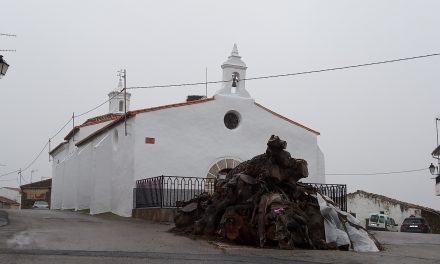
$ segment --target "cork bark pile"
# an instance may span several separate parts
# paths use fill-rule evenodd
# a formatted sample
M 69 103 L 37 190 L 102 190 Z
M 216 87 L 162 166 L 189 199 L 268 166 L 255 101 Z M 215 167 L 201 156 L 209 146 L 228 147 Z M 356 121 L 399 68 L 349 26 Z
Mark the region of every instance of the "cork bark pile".
M 219 236 L 236 243 L 264 247 L 278 247 L 284 249 L 304 248 L 309 249 L 349 249 L 350 243 L 348 241 L 341 244 L 326 241 L 325 221 L 318 202 L 318 190 L 306 184 L 301 184 L 299 180 L 308 176 L 307 161 L 300 159 L 294 159 L 286 149 L 287 143 L 276 136 L 271 136 L 267 144 L 266 152 L 242 163 L 228 173 L 225 178 L 217 180 L 214 194 L 204 193 L 189 201 L 184 202 L 175 219 L 175 232 L 205 236 Z M 338 219 L 344 223 L 348 221 L 343 214 L 339 214 Z M 351 224 L 360 230 L 362 227 Z

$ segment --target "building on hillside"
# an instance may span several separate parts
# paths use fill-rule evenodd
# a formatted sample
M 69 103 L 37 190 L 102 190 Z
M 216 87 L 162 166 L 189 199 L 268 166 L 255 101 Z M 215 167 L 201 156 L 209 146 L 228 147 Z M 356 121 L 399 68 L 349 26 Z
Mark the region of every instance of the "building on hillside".
M 35 182 L 20 186 L 22 195 L 21 198 L 21 209 L 31 209 L 35 201 L 46 201 L 50 206 L 51 202 L 51 195 L 52 183 L 52 179 L 48 179 L 36 182 Z
M 6 187 L 0 187 L 0 196 L 9 199 L 18 203 L 20 203 L 21 199 L 21 190 L 20 188 Z
M 324 166 L 324 156 L 318 145 L 318 132 L 277 113 L 254 101 L 246 89 L 246 65 L 242 60 L 235 45 L 227 61 L 221 65 L 223 72 L 223 82 L 213 98 L 205 98 L 189 97 L 186 102 L 136 110 L 130 110 L 124 115 L 124 99 L 113 97 L 110 93 L 110 114 L 92 118 L 71 130 L 63 142 L 50 152 L 53 159 L 53 176 L 52 209 L 90 209 L 91 214 L 110 212 L 123 216 L 131 216 L 133 205 L 133 191 L 137 180 L 162 175 L 192 176 L 202 178 L 216 178 L 219 174 L 223 174 L 243 161 L 265 152 L 267 141 L 273 133 L 288 142 L 287 149 L 294 157 L 304 159 L 308 162 L 309 176 L 303 182 L 325 183 Z
M 0 196 L 0 209 L 19 209 L 21 204 L 15 201 L 2 196 Z
M 394 219 L 396 223 L 400 226 L 404 220 L 412 215 L 426 218 L 431 227 L 433 233 L 440 233 L 440 211 L 425 207 L 401 201 L 381 195 L 370 193 L 361 190 L 355 191 L 357 192 L 347 194 L 347 207 L 348 211 L 357 217 L 361 222 L 362 226 L 365 226 L 370 213 L 378 213 L 382 211 Z

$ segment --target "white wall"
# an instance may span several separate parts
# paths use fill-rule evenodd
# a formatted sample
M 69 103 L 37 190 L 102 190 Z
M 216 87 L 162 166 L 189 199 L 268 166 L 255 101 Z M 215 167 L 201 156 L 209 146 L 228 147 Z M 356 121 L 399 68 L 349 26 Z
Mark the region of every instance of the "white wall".
M 396 223 L 400 226 L 404 219 L 410 216 L 410 215 L 421 216 L 421 210 L 413 208 L 405 208 L 401 205 L 388 202 L 381 199 L 371 198 L 367 196 L 357 194 L 353 197 L 349 197 L 347 200 L 347 204 L 348 212 L 356 213 L 356 218 L 360 220 L 363 227 L 365 227 L 366 220 L 364 219 L 368 218 L 370 213 L 378 213 L 381 211 L 388 215 L 395 220 Z
M 128 135 L 124 136 L 124 123 L 120 124 L 78 148 L 71 142 L 63 149 L 54 154 L 52 208 L 73 209 L 80 210 L 90 208 L 90 214 L 110 212 L 123 216 L 130 216 L 133 205 L 133 190 L 136 180 L 161 175 L 206 177 L 211 165 L 227 156 L 240 160 L 246 160 L 265 152 L 268 139 L 273 133 L 288 142 L 287 150 L 296 158 L 307 159 L 310 175 L 305 181 L 325 183 L 323 155 L 317 144 L 317 135 L 282 119 L 255 105 L 254 101 L 233 95 L 217 96 L 215 100 L 202 103 L 139 114 L 128 120 Z M 242 117 L 238 128 L 231 130 L 224 126 L 224 115 L 231 110 L 237 111 Z M 81 129 L 75 138 L 79 140 L 95 130 L 88 127 Z M 145 137 L 152 137 L 156 140 L 155 144 L 145 144 Z
M 133 142 L 132 135 L 124 136 L 123 124 L 114 128 L 94 139 L 88 143 L 79 147 L 74 146 L 74 142 L 69 142 L 68 147 L 54 154 L 53 175 L 52 209 L 74 209 L 78 210 L 89 209 L 91 214 L 110 212 L 123 216 L 131 216 L 132 202 L 132 196 L 134 184 L 133 173 Z M 90 134 L 92 130 L 88 129 L 81 134 L 82 127 L 76 138 L 84 138 L 84 135 Z M 119 132 L 116 140 L 115 130 Z
M 254 104 L 254 100 L 235 96 L 223 96 L 217 95 L 213 101 L 140 114 L 136 115 L 135 175 L 135 179 L 141 179 L 161 175 L 168 175 L 206 177 L 211 164 L 225 157 L 235 157 L 245 161 L 265 152 L 268 139 L 274 134 L 287 141 L 287 149 L 293 157 L 307 160 L 309 167 L 310 176 L 304 181 L 325 183 L 323 156 L 317 144 L 317 135 L 277 117 Z M 236 110 L 241 116 L 241 122 L 237 129 L 231 130 L 224 126 L 224 115 L 231 110 Z M 156 139 L 156 144 L 145 144 L 145 137 L 152 137 Z

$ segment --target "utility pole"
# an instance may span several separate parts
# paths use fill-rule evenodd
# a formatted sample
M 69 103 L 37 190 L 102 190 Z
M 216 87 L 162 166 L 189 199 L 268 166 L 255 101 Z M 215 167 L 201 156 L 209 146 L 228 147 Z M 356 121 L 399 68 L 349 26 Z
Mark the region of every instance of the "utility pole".
M 22 171 L 20 167 L 18 174 L 19 174 L 19 186 L 20 188 L 22 184 L 21 179 L 22 181 Z
M 127 136 L 127 102 L 126 85 L 126 70 L 125 68 L 123 72 L 124 84 L 124 122 L 125 132 L 125 136 Z
M 205 93 L 207 99 L 208 97 L 208 79 L 207 81 L 208 75 L 208 69 L 206 66 L 205 73 Z
M 50 154 L 51 150 L 51 138 L 49 138 L 48 143 L 48 152 L 49 156 L 48 154 L 49 158 L 49 162 L 51 162 Z
M 72 118 L 72 122 L 73 126 L 72 133 L 72 142 L 74 142 L 75 127 L 75 115 L 73 111 Z

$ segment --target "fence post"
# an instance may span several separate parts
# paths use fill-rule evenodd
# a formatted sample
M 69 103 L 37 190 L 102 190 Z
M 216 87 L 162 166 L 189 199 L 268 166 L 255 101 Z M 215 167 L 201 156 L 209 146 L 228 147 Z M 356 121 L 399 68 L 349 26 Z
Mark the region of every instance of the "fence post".
M 163 208 L 163 197 L 164 199 L 163 195 L 164 179 L 164 175 L 161 175 L 160 180 L 160 207 Z

